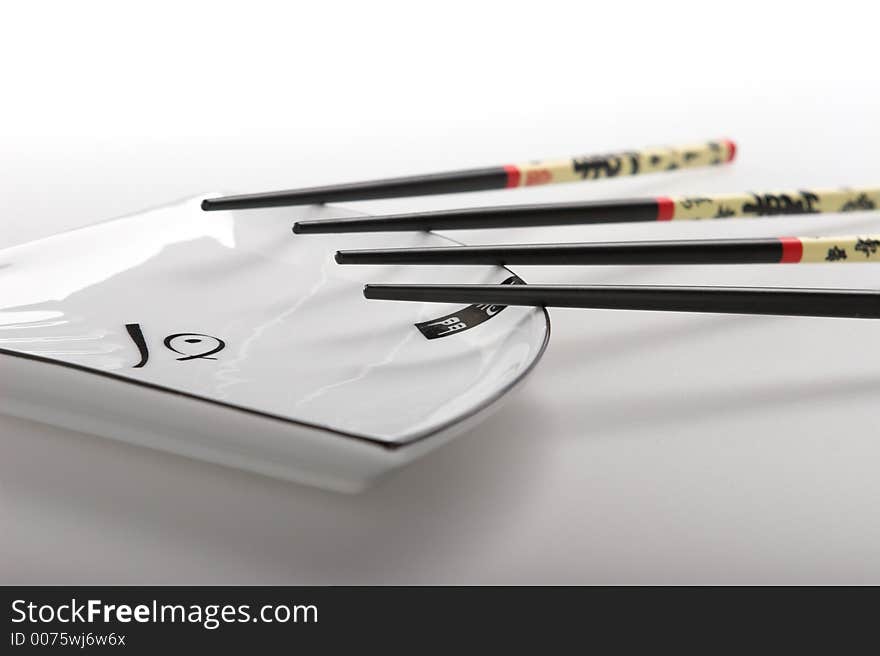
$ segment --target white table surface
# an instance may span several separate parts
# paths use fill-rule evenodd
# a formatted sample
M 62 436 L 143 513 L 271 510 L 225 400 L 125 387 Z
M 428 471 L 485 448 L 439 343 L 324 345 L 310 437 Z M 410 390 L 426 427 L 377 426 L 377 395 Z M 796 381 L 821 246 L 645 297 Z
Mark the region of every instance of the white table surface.
M 875 321 L 554 310 L 552 342 L 540 366 L 499 412 L 476 429 L 356 497 L 328 493 L 22 420 L 0 416 L 0 583 L 517 583 L 880 582 L 880 475 L 878 325 Z M 581 4 L 526 4 L 450 5 L 430 15 L 413 3 L 387 7 L 384 20 L 359 5 L 329 5 L 270 16 L 259 2 L 237 12 L 217 3 L 142 16 L 106 3 L 98 26 L 77 8 L 59 3 L 48 25 L 37 8 L 22 8 L 2 28 L 5 100 L 0 110 L 0 246 L 7 246 L 208 190 L 263 190 L 728 136 L 738 141 L 741 155 L 732 167 L 530 190 L 353 204 L 367 211 L 751 189 L 880 184 L 880 88 L 872 43 L 877 9 L 837 2 L 833 14 L 747 3 L 728 15 L 713 5 L 688 2 L 601 9 L 598 16 Z M 880 266 L 818 266 L 519 268 L 526 281 L 640 284 L 711 284 L 877 288 Z M 644 224 L 456 233 L 469 243 L 880 233 L 880 216 L 853 214 L 669 225 Z

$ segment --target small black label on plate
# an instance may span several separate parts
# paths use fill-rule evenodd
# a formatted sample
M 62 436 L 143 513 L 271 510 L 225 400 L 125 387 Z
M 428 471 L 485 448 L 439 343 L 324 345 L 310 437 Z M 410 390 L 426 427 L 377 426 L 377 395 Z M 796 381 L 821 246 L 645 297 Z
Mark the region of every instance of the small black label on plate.
M 414 324 L 427 339 L 431 340 L 449 336 L 472 328 L 486 321 L 499 313 L 507 307 L 503 305 L 493 305 L 482 304 L 468 306 L 456 312 L 431 320 Z M 522 280 L 514 275 L 504 280 L 501 284 L 524 284 Z

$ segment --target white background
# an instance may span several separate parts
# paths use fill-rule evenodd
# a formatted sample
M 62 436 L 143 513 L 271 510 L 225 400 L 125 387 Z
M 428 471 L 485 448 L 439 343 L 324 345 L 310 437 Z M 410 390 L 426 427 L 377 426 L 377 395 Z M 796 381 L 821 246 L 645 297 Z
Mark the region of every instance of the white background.
M 254 191 L 730 136 L 742 151 L 735 165 L 719 169 L 530 190 L 358 204 L 367 211 L 689 192 L 880 183 L 880 78 L 876 42 L 878 15 L 872 3 L 672 2 L 160 3 L 20 3 L 3 9 L 0 33 L 0 247 L 206 191 Z M 877 323 L 871 321 L 556 310 L 550 349 L 526 386 L 487 423 L 357 497 L 332 494 L 11 418 L 0 417 L 0 583 L 399 583 L 880 582 L 880 562 Z M 572 269 L 520 269 L 531 282 L 666 283 L 878 287 L 880 267 L 864 265 Z M 469 242 L 660 238 L 880 232 L 877 216 L 864 214 L 669 225 L 607 226 L 458 233 Z

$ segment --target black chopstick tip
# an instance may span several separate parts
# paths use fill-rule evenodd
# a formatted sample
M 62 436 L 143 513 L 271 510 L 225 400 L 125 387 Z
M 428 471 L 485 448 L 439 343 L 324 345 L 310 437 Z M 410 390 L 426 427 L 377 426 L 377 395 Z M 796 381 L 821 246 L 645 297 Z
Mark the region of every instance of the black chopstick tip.
M 383 292 L 383 290 L 392 286 L 381 284 L 365 284 L 363 290 L 363 294 L 366 299 L 381 300 L 395 300 L 393 296 Z
M 201 205 L 201 209 L 204 211 L 219 211 L 231 209 L 235 209 L 234 205 L 230 205 L 225 198 L 218 197 L 216 198 L 207 198 L 202 200 Z
M 355 250 L 338 250 L 334 256 L 336 263 L 341 265 L 362 264 L 384 264 L 381 254 L 379 258 L 374 257 L 376 254 L 371 251 Z
M 296 234 L 310 234 L 323 233 L 323 231 L 320 224 L 324 222 L 319 220 L 317 221 L 298 221 L 293 224 L 293 232 Z

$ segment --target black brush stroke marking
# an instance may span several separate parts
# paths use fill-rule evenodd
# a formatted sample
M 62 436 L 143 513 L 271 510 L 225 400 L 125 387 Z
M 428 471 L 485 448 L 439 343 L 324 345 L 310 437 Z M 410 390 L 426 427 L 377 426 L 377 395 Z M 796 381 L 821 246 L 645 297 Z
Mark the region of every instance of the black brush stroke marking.
M 142 368 L 149 361 L 149 351 L 141 328 L 139 323 L 131 323 L 125 325 L 127 332 L 138 349 L 141 358 L 139 362 L 131 368 Z

